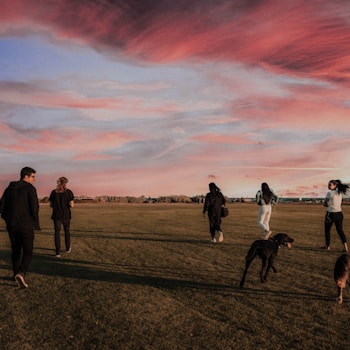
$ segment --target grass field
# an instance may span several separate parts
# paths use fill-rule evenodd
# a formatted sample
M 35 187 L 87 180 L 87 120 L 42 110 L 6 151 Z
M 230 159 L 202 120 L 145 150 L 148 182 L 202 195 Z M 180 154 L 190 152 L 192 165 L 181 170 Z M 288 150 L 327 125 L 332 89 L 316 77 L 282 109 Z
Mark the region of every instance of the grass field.
M 261 284 L 258 275 L 261 261 L 257 259 L 251 264 L 244 289 L 239 288 L 245 257 L 251 243 L 262 236 L 257 224 L 257 205 L 241 203 L 229 205 L 230 215 L 223 220 L 224 243 L 210 244 L 207 217 L 202 218 L 202 206 L 194 204 L 81 204 L 73 208 L 72 231 L 72 254 L 62 254 L 60 260 L 54 257 L 53 227 L 50 217 L 50 207 L 41 204 L 40 213 L 42 230 L 36 233 L 34 257 L 26 278 L 30 288 L 21 291 L 12 279 L 9 240 L 2 221 L 0 229 L 0 348 L 5 350 L 25 349 L 233 349 L 350 349 L 348 336 L 350 319 L 349 291 L 345 290 L 345 299 L 342 305 L 336 304 L 336 288 L 333 278 L 333 266 L 343 247 L 333 227 L 331 251 L 323 251 L 318 248 L 324 244 L 323 227 L 324 208 L 320 205 L 302 204 L 279 204 L 273 211 L 271 225 L 273 232 L 286 232 L 296 240 L 292 249 L 281 248 L 276 260 L 277 274 L 270 273 L 268 283 Z M 344 226 L 346 234 L 350 237 L 350 206 L 344 206 Z

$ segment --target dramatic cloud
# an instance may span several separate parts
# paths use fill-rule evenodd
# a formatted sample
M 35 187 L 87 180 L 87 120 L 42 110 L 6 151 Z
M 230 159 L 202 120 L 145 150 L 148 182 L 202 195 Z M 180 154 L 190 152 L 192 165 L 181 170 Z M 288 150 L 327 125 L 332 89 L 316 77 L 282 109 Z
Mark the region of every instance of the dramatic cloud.
M 58 173 L 67 175 L 78 192 L 92 195 L 105 194 L 128 195 L 195 194 L 207 192 L 207 182 L 214 181 L 230 196 L 253 196 L 262 181 L 270 182 L 274 189 L 284 195 L 302 196 L 323 195 L 327 181 L 334 176 L 350 182 L 347 152 L 349 146 L 350 78 L 350 2 L 346 0 L 325 1 L 229 0 L 210 1 L 206 0 L 85 0 L 0 0 L 0 66 L 0 157 L 6 165 L 0 173 L 0 184 L 4 187 L 11 176 L 16 176 L 22 165 L 32 164 L 38 171 L 38 190 L 42 195 L 48 192 Z M 94 185 L 80 183 L 81 174 Z
M 262 66 L 273 71 L 309 76 L 340 82 L 347 82 L 349 77 L 350 33 L 348 16 L 350 5 L 349 1 L 307 1 L 297 0 L 287 3 L 276 0 L 260 1 L 232 1 L 224 0 L 213 2 L 200 0 L 186 1 L 157 0 L 151 1 L 70 1 L 9 1 L 3 0 L 1 4 L 1 32 L 5 35 L 25 35 L 29 32 L 50 35 L 53 39 L 93 47 L 98 50 L 115 57 L 121 56 L 143 61 L 167 63 L 192 59 L 202 61 L 239 61 Z

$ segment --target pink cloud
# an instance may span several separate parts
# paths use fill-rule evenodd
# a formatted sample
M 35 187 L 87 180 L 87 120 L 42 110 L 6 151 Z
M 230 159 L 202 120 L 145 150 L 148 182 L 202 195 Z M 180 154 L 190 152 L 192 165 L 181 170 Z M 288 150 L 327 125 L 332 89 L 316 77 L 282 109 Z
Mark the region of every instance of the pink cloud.
M 200 142 L 207 144 L 209 143 L 220 144 L 254 144 L 257 142 L 251 140 L 247 137 L 243 137 L 235 135 L 211 134 L 213 133 L 209 134 L 204 134 L 193 136 L 192 139 L 193 141 Z
M 49 107 L 58 107 L 78 109 L 104 109 L 106 108 L 115 109 L 119 108 L 126 103 L 126 99 L 120 98 L 109 98 L 89 97 L 69 91 L 55 91 L 44 88 L 37 84 L 23 83 L 4 82 L 0 84 L 1 100 L 7 103 L 18 105 Z
M 39 0 L 30 2 L 24 0 L 2 1 L 1 22 L 0 33 L 23 33 L 27 31 L 41 32 L 45 31 L 58 40 L 67 40 L 90 46 L 109 55 L 122 55 L 140 60 L 159 62 L 171 62 L 190 59 L 221 61 L 238 61 L 264 66 L 273 71 L 309 76 L 341 82 L 349 80 L 350 28 L 346 15 L 350 5 L 346 0 L 336 2 L 313 0 L 307 2 L 299 0 L 287 3 L 276 0 L 257 2 L 223 0 L 212 4 L 201 0 L 185 1 L 159 1 L 147 2 L 136 0 L 132 2 L 118 1 L 111 2 L 105 1 L 73 2 L 68 0 L 54 1 Z
M 77 159 L 84 158 L 84 154 L 90 151 L 90 158 L 106 158 L 106 156 L 98 155 L 94 156 L 95 152 L 102 152 L 106 150 L 117 148 L 129 142 L 137 139 L 136 135 L 115 131 L 108 132 L 100 131 L 92 131 L 86 132 L 85 130 L 76 128 L 72 129 L 61 128 L 57 130 L 30 130 L 18 132 L 5 124 L 0 123 L 0 133 L 3 135 L 0 141 L 0 147 L 9 151 L 21 153 L 62 152 L 69 152 L 76 155 Z
M 141 114 L 143 118 L 146 114 L 159 115 L 166 115 L 170 113 L 185 111 L 190 107 L 185 104 L 182 104 L 175 101 L 160 101 L 158 100 L 150 101 L 144 98 L 134 97 L 133 95 L 120 97 L 96 97 L 73 91 L 60 90 L 59 88 L 47 88 L 48 82 L 30 82 L 26 83 L 8 82 L 0 82 L 0 100 L 7 104 L 51 108 L 58 108 L 94 110 L 116 110 L 119 112 L 125 111 L 128 117 L 133 117 L 138 118 Z M 92 118 L 99 118 L 99 114 L 94 114 Z

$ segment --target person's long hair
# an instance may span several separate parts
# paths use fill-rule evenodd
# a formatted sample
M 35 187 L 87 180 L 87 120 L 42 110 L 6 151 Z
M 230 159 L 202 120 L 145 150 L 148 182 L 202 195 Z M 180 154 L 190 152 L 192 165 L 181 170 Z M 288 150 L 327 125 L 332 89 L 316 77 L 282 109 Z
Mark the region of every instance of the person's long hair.
M 62 193 L 66 191 L 66 186 L 68 182 L 68 179 L 65 177 L 60 177 L 57 181 L 57 186 L 55 191 L 58 193 Z
M 211 182 L 209 185 L 209 187 L 210 193 L 214 195 L 215 194 L 218 192 L 220 192 L 220 190 L 216 185 L 214 182 Z
M 349 185 L 345 184 L 342 183 L 341 180 L 337 179 L 338 180 L 330 180 L 329 183 L 332 183 L 336 185 L 336 191 L 337 189 L 338 193 L 341 193 L 346 194 L 349 189 Z
M 269 204 L 274 194 L 269 187 L 269 185 L 265 182 L 261 184 L 261 188 L 264 201 L 267 204 Z

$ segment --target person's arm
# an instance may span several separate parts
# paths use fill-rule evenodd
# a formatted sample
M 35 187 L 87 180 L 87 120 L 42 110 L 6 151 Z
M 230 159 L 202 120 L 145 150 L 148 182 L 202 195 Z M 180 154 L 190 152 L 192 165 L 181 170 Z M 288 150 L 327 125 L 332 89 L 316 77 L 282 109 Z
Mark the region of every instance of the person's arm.
M 223 194 L 221 192 L 221 198 L 222 196 L 221 202 L 222 200 L 222 205 L 225 206 L 226 202 L 226 200 Z
M 72 191 L 70 190 L 68 190 L 69 198 L 69 207 L 72 208 L 73 208 L 75 203 L 74 202 L 74 195 Z
M 53 207 L 54 195 L 54 191 L 51 191 L 49 198 L 49 204 L 51 208 Z
M 0 213 L 3 213 L 4 212 L 5 204 L 5 197 L 6 189 L 3 195 L 0 200 Z
M 323 205 L 324 207 L 328 207 L 330 198 L 330 192 L 328 192 L 324 200 Z
M 34 186 L 31 186 L 29 194 L 29 202 L 31 214 L 32 217 L 34 222 L 34 229 L 37 230 L 41 230 L 39 222 L 39 202 L 36 190 Z
M 276 205 L 278 202 L 278 196 L 275 194 L 274 193 L 271 199 L 271 203 L 272 205 Z
M 203 210 L 203 214 L 205 214 L 208 209 L 209 203 L 209 199 L 208 194 L 205 198 L 205 200 Z
M 259 203 L 261 199 L 261 191 L 258 191 L 256 194 L 256 201 L 259 205 Z

